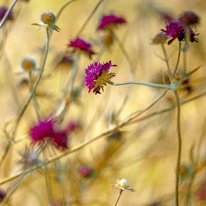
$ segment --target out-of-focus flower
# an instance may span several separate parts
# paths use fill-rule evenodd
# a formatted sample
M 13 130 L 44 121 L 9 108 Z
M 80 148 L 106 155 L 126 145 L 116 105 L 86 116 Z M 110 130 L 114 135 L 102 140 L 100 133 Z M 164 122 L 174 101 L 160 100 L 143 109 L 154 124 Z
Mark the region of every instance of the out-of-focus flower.
M 31 25 L 36 25 L 41 27 L 42 26 L 47 28 L 51 30 L 55 30 L 59 32 L 60 30 L 60 28 L 59 27 L 55 25 L 56 21 L 56 14 L 54 12 L 50 11 L 45 11 L 45 12 L 41 14 L 40 18 L 39 23 L 34 23 Z
M 90 93 L 91 89 L 95 94 L 100 94 L 100 90 L 103 90 L 103 86 L 106 86 L 107 84 L 112 82 L 109 80 L 115 76 L 115 73 L 109 73 L 109 71 L 112 66 L 116 66 L 111 63 L 111 61 L 107 62 L 102 64 L 98 62 L 95 62 L 89 65 L 85 71 L 85 83 L 89 90 Z
M 52 119 L 45 119 L 47 120 L 42 120 L 32 127 L 30 131 L 30 135 L 32 139 L 32 140 L 34 143 L 39 142 L 45 141 L 47 138 L 52 139 L 53 136 L 55 132 L 54 125 L 54 120 Z
M 39 142 L 40 143 L 49 140 L 49 143 L 53 144 L 55 146 L 59 149 L 67 149 L 68 147 L 68 137 L 70 133 L 70 132 L 65 129 L 60 129 L 58 125 L 54 119 L 45 119 L 47 120 L 42 120 L 37 124 L 32 127 L 30 131 L 30 135 L 32 139 L 33 142 L 35 143 Z
M 112 35 L 111 31 L 107 31 L 109 32 L 105 32 L 102 36 L 101 38 L 101 42 L 105 45 L 104 46 L 108 47 L 112 45 L 114 41 L 113 35 Z
M 180 180 L 183 181 L 188 178 L 191 178 L 194 173 L 194 166 L 190 164 L 187 164 L 183 163 L 180 165 L 179 172 Z
M 127 23 L 126 22 L 126 20 L 122 17 L 117 16 L 114 14 L 110 14 L 102 16 L 99 22 L 98 28 L 96 29 L 101 30 L 110 30 L 119 25 Z
M 8 7 L 3 6 L 1 7 L 0 8 L 0 22 L 2 20 L 8 9 L 6 8 Z M 10 11 L 7 17 L 7 20 L 13 20 L 14 16 L 13 18 L 13 14 L 12 11 Z
M 119 178 L 116 182 L 116 184 L 111 185 L 113 186 L 120 190 L 127 190 L 134 191 L 134 189 L 129 186 L 131 185 L 128 184 L 126 179 L 124 178 L 120 179 L 119 181 Z
M 70 55 L 72 54 L 63 54 L 65 55 L 60 54 L 55 58 L 55 62 L 54 62 L 56 65 L 55 69 L 56 71 L 59 70 L 63 70 L 61 69 L 68 71 L 68 68 L 69 70 L 72 66 L 74 62 L 74 60 L 72 56 Z
M 84 177 L 91 177 L 92 176 L 94 171 L 92 167 L 88 165 L 84 164 L 82 165 L 78 168 L 78 170 L 79 174 Z
M 196 25 L 200 23 L 200 19 L 199 17 L 195 12 L 191 11 L 186 11 L 181 15 L 180 15 L 179 19 L 182 25 L 187 26 L 191 26 Z
M 68 144 L 67 146 L 68 140 L 68 133 L 64 131 L 58 130 L 60 131 L 55 131 L 54 135 L 53 136 L 53 140 L 54 144 L 57 148 L 66 149 L 68 148 Z
M 27 72 L 38 71 L 37 67 L 37 63 L 36 59 L 32 56 L 26 56 L 22 59 L 21 64 L 21 70 L 22 68 L 23 72 Z
M 92 44 L 87 41 L 86 42 L 83 38 L 77 37 L 77 38 L 71 41 L 70 42 L 68 45 L 68 46 L 73 48 L 75 52 L 76 50 L 79 51 L 86 53 L 91 59 L 91 56 L 95 54 L 95 53 L 92 49 Z
M 180 20 L 176 19 L 173 20 L 167 23 L 165 31 L 163 28 L 162 30 L 165 34 L 173 38 L 168 41 L 168 44 L 170 44 L 176 39 L 180 40 L 178 41 L 183 41 L 185 40 L 186 28 L 181 24 Z M 198 42 L 198 39 L 195 37 L 199 34 L 196 34 L 190 27 L 189 30 L 189 37 L 190 37 L 189 41 L 194 42 Z
M 166 43 L 167 39 L 169 38 L 168 35 L 163 32 L 160 32 L 154 36 L 152 40 L 152 43 L 155 44 L 162 44 Z
M 41 164 L 41 162 L 38 156 L 37 152 L 31 149 L 26 149 L 26 151 L 24 153 L 20 152 L 21 158 L 21 160 L 19 162 L 22 166 L 23 169 L 27 169 L 39 164 L 40 162 Z
M 6 192 L 3 188 L 0 188 L 0 201 L 1 203 L 4 198 L 5 198 L 7 193 Z
M 197 197 L 197 199 L 201 201 L 205 201 L 206 199 L 206 181 L 204 182 L 203 182 L 198 190 Z

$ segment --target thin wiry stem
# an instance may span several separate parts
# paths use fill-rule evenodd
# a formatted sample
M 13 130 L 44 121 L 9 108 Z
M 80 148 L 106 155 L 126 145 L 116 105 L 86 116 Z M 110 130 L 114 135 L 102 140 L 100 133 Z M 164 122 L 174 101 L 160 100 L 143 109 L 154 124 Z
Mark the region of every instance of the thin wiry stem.
M 10 13 L 17 2 L 19 0 L 13 0 L 6 12 L 1 21 L 0 22 L 0 28 L 3 26 L 6 21 L 7 18 L 9 14 Z
M 117 205 L 123 192 L 123 190 L 120 190 L 119 193 L 119 195 L 114 205 L 114 206 L 118 206 Z
M 33 103 L 37 117 L 38 120 L 40 120 L 39 107 L 36 97 L 35 91 L 34 94 L 32 98 L 33 102 Z M 32 74 L 33 73 L 29 72 L 29 77 L 30 89 L 30 93 L 32 90 L 32 86 L 33 88 L 32 81 L 33 83 L 32 78 Z
M 81 28 L 76 35 L 77 36 L 79 36 L 85 28 L 88 23 L 92 17 L 99 7 L 103 2 L 105 0 L 100 0 L 94 8 L 91 13 L 86 20 Z
M 117 43 L 119 47 L 126 59 L 130 67 L 131 74 L 133 75 L 134 71 L 133 65 L 131 60 L 130 59 L 130 58 L 121 41 L 117 36 L 115 33 L 116 32 L 111 31 L 111 33 L 114 39 Z
M 106 130 L 97 136 L 75 147 L 70 150 L 68 150 L 46 160 L 44 163 L 37 166 L 24 171 L 25 173 L 26 174 L 33 171 L 37 170 L 37 169 L 42 167 L 45 165 L 50 163 L 54 161 L 62 158 L 69 154 L 73 153 L 80 150 L 90 144 L 110 134 L 117 129 L 122 127 L 123 124 L 124 126 L 124 122 L 120 123 L 122 124 L 117 125 Z M 157 115 L 173 110 L 177 105 L 174 105 L 170 107 L 157 112 L 152 113 L 140 119 L 143 120 L 144 120 L 154 116 Z M 23 173 L 21 172 L 19 172 L 12 176 L 6 178 L 1 181 L 0 180 L 0 185 L 4 184 L 17 178 Z M 197 99 L 206 95 L 206 92 L 203 93 L 185 101 L 179 103 L 179 105 L 185 104 L 192 101 Z M 139 119 L 138 121 L 140 121 Z
M 165 60 L 167 67 L 169 73 L 172 74 L 171 69 L 169 64 L 168 57 L 164 44 L 162 43 L 161 45 L 165 59 Z
M 181 43 L 179 40 L 179 47 L 177 60 L 175 68 L 173 75 L 173 79 L 177 71 L 179 64 L 181 53 Z
M 177 130 L 178 146 L 177 160 L 176 165 L 176 181 L 175 186 L 176 184 L 175 189 L 175 200 L 176 206 L 179 206 L 179 174 L 181 159 L 182 144 L 181 127 L 181 121 L 180 123 L 181 115 L 181 109 L 179 97 L 177 91 L 174 92 L 174 93 L 176 101 L 177 107 Z
M 14 138 L 15 136 L 16 131 L 20 121 L 24 114 L 32 99 L 35 93 L 37 87 L 41 79 L 44 69 L 46 62 L 49 49 L 50 35 L 49 29 L 47 27 L 46 29 L 46 43 L 43 59 L 39 74 L 37 79 L 27 100 L 25 104 L 19 113 L 18 117 L 17 118 L 16 124 L 12 133 L 11 137 Z
M 62 6 L 58 12 L 56 16 L 57 21 L 58 20 L 64 9 L 70 4 L 75 1 L 77 0 L 70 0 L 68 1 L 62 5 Z
M 177 87 L 177 85 L 168 85 L 160 84 L 145 82 L 134 81 L 131 81 L 127 82 L 116 83 L 112 82 L 107 82 L 114 86 L 130 85 L 141 85 L 151 87 L 165 89 L 175 90 Z

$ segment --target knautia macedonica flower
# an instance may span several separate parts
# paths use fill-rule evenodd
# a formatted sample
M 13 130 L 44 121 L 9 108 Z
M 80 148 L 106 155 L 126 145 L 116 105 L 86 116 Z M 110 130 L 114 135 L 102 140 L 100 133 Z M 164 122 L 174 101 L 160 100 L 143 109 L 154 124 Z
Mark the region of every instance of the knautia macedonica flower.
M 182 24 L 186 26 L 191 26 L 196 25 L 200 23 L 200 19 L 199 17 L 195 12 L 191 11 L 186 11 L 181 15 L 180 15 L 179 19 Z
M 6 197 L 7 193 L 3 188 L 0 188 L 0 202 L 2 202 L 5 197 Z
M 74 50 L 75 52 L 75 50 L 84 52 L 85 53 L 91 58 L 92 55 L 96 53 L 92 50 L 92 44 L 87 41 L 86 42 L 83 38 L 77 37 L 77 38 L 71 41 L 70 42 L 68 45 L 68 46 L 73 48 Z
M 67 142 L 68 144 L 68 141 L 69 131 L 62 129 L 59 128 L 55 120 L 53 119 L 44 119 L 46 120 L 42 120 L 31 128 L 30 133 L 31 138 L 34 143 L 39 143 L 47 141 L 55 146 L 59 149 L 67 149 L 68 147 Z
M 109 73 L 109 71 L 112 66 L 117 66 L 113 64 L 112 64 L 110 60 L 109 62 L 103 63 L 95 62 L 89 65 L 85 71 L 85 84 L 88 88 L 90 93 L 91 89 L 95 94 L 101 94 L 99 90 L 103 90 L 103 86 L 106 86 L 107 84 L 112 82 L 109 80 L 115 76 L 115 73 Z
M 54 120 L 52 119 L 45 119 L 40 121 L 35 125 L 31 128 L 30 133 L 30 137 L 31 135 L 32 140 L 34 143 L 39 142 L 45 141 L 45 140 L 49 138 L 50 139 L 52 139 L 54 135 L 55 131 L 54 126 Z
M 2 20 L 8 9 L 6 7 L 2 6 L 1 8 L 0 6 L 0 20 Z M 13 15 L 12 11 L 10 12 L 9 13 L 7 17 L 7 20 L 13 20 Z
M 118 25 L 123 24 L 127 23 L 126 22 L 126 20 L 122 17 L 117 16 L 114 14 L 107 14 L 109 15 L 105 15 L 101 17 L 99 24 L 97 29 L 100 30 L 108 30 L 112 29 Z
M 87 178 L 87 177 L 91 177 L 92 176 L 94 171 L 92 167 L 86 164 L 82 164 L 78 169 L 79 174 L 84 177 Z
M 163 28 L 162 30 L 164 33 L 173 38 L 168 41 L 168 44 L 170 44 L 176 39 L 180 40 L 178 41 L 183 41 L 185 40 L 186 28 L 181 24 L 180 20 L 176 19 L 173 19 L 173 20 L 167 23 L 165 31 Z M 196 32 L 194 32 L 190 27 L 189 29 L 190 37 L 189 41 L 194 42 L 198 42 L 198 40 L 195 36 L 199 35 L 194 33 Z
M 53 140 L 54 144 L 57 148 L 66 149 L 68 148 L 67 141 L 68 143 L 68 133 L 65 131 L 58 130 L 56 131 L 55 132 L 53 136 Z
M 45 12 L 41 14 L 40 18 L 39 23 L 35 23 L 31 25 L 34 25 L 46 27 L 51 30 L 55 30 L 59 32 L 60 30 L 60 28 L 59 27 L 55 25 L 56 21 L 56 14 L 54 12 L 50 11 L 45 11 Z

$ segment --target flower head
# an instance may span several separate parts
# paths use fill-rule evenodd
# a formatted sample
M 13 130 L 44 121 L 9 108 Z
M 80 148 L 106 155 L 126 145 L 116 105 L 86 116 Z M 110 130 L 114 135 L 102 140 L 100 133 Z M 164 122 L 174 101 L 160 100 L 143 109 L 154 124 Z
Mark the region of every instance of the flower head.
M 127 190 L 134 191 L 134 189 L 129 186 L 131 185 L 128 184 L 126 179 L 124 178 L 120 179 L 119 181 L 119 178 L 116 182 L 116 184 L 112 185 L 115 187 L 120 190 Z
M 84 177 L 91 177 L 91 176 L 93 173 L 94 172 L 92 167 L 86 164 L 84 164 L 80 166 L 78 170 L 79 174 Z
M 89 93 L 91 90 L 96 94 L 100 93 L 101 88 L 103 91 L 103 86 L 106 86 L 107 84 L 112 82 L 109 80 L 115 76 L 115 73 L 109 73 L 109 71 L 112 66 L 116 66 L 117 65 L 113 65 L 110 60 L 109 62 L 104 63 L 102 64 L 98 62 L 95 62 L 89 65 L 85 71 L 85 83 L 89 90 Z
M 178 41 L 183 41 L 185 40 L 186 28 L 181 24 L 180 20 L 176 19 L 173 20 L 167 23 L 166 28 L 166 30 L 162 29 L 163 32 L 169 36 L 173 38 L 167 42 L 169 43 L 167 44 L 170 44 L 176 39 L 180 40 Z M 199 34 L 195 34 L 195 32 L 190 28 L 189 27 L 190 37 L 190 41 L 192 42 L 196 42 L 198 41 L 196 37 L 194 37 L 198 35 Z
M 56 21 L 56 14 L 54 12 L 50 11 L 45 11 L 45 12 L 41 14 L 40 18 L 39 23 L 33 23 L 32 25 L 42 26 L 47 28 L 51 30 L 55 30 L 59 32 L 60 30 L 60 28 L 59 27 L 55 25 Z
M 19 162 L 21 165 L 22 163 L 22 168 L 25 169 L 31 168 L 32 167 L 40 163 L 41 161 L 39 160 L 38 153 L 35 151 L 27 148 L 25 152 L 23 153 L 20 152 L 20 154 L 22 158 Z
M 2 202 L 2 201 L 6 196 L 7 195 L 6 191 L 2 188 L 0 188 L 0 202 Z
M 107 14 L 109 15 L 105 15 L 101 17 L 98 27 L 98 30 L 109 30 L 116 26 L 121 24 L 125 24 L 126 22 L 126 20 L 122 17 L 117 16 L 114 14 Z
M 75 40 L 71 41 L 70 42 L 68 46 L 74 48 L 74 50 L 78 50 L 82 51 L 87 54 L 88 54 L 91 59 L 91 56 L 96 53 L 92 50 L 92 44 L 79 37 L 78 36 Z
M 4 6 L 0 7 L 0 20 L 2 20 L 8 9 Z M 10 11 L 7 17 L 7 20 L 13 20 L 13 15 L 12 11 Z
M 47 120 L 42 120 L 37 124 L 32 127 L 30 131 L 30 135 L 34 143 L 39 142 L 45 141 L 48 138 L 52 138 L 55 132 L 54 125 L 54 120 L 52 119 L 45 119 Z
M 156 34 L 152 40 L 152 43 L 155 44 L 163 44 L 167 41 L 168 37 L 168 35 L 163 32 L 158 32 L 160 33 Z
M 54 135 L 53 136 L 53 140 L 54 144 L 57 148 L 66 149 L 68 148 L 67 144 L 68 138 L 68 133 L 64 131 L 58 130 L 60 131 L 55 131 Z
M 180 22 L 184 25 L 186 26 L 190 26 L 194 25 L 199 24 L 200 20 L 199 16 L 194 12 L 192 11 L 185 11 L 179 18 Z
M 23 71 L 31 71 L 36 69 L 37 65 L 36 59 L 34 57 L 30 56 L 26 56 L 22 59 L 21 63 L 21 67 Z

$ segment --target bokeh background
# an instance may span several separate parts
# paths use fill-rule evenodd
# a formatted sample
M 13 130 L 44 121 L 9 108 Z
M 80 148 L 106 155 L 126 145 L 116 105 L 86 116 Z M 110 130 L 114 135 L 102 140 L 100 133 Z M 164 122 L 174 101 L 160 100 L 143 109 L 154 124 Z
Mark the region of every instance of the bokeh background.
M 53 200 L 64 200 L 63 203 L 57 202 L 54 205 L 113 205 L 118 195 L 118 190 L 111 186 L 117 179 L 126 178 L 135 192 L 125 191 L 122 196 L 118 205 L 151 205 L 156 202 L 160 205 L 174 205 L 175 172 L 177 148 L 176 109 L 155 115 L 155 113 L 171 107 L 175 102 L 173 92 L 168 92 L 166 96 L 157 104 L 140 117 L 152 114 L 151 116 L 121 129 L 123 137 L 121 143 L 110 143 L 106 137 L 96 141 L 78 151 L 68 155 L 58 161 L 57 166 L 50 164 L 48 171 L 51 181 L 51 188 L 53 195 Z M 91 59 L 85 56 L 81 56 L 75 87 L 81 85 L 85 68 L 96 59 L 103 63 L 110 60 L 118 66 L 111 70 L 117 74 L 113 81 L 118 82 L 130 80 L 130 65 L 116 42 L 115 42 L 99 56 L 101 49 L 99 42 L 103 33 L 96 30 L 101 15 L 113 12 L 125 18 L 128 23 L 116 29 L 116 34 L 121 41 L 135 69 L 134 76 L 136 80 L 153 82 L 158 81 L 166 70 L 166 64 L 161 58 L 163 54 L 160 46 L 152 44 L 152 39 L 160 30 L 165 28 L 164 13 L 169 14 L 176 18 L 185 10 L 191 10 L 197 13 L 201 19 L 200 23 L 195 29 L 199 42 L 191 44 L 187 59 L 188 71 L 201 66 L 199 70 L 192 76 L 192 92 L 180 91 L 180 98 L 182 102 L 205 92 L 205 84 L 204 79 L 206 75 L 205 60 L 205 34 L 206 30 L 205 21 L 206 2 L 202 0 L 175 0 L 171 1 L 155 0 L 105 0 L 93 15 L 80 35 L 94 44 L 94 49 L 97 54 Z M 45 42 L 45 29 L 30 25 L 34 23 L 38 23 L 40 15 L 47 9 L 57 13 L 66 0 L 31 0 L 27 3 L 19 0 L 14 8 L 14 20 L 7 23 L 0 33 L 2 47 L 0 54 L 0 126 L 2 130 L 0 142 L 1 149 L 0 154 L 3 155 L 7 139 L 3 131 L 7 122 L 14 120 L 21 106 L 28 95 L 28 90 L 19 85 L 25 76 L 16 74 L 20 69 L 20 63 L 22 58 L 27 55 L 35 56 L 41 62 L 42 52 Z M 100 96 L 88 92 L 86 87 L 82 87 L 81 92 L 77 102 L 73 102 L 66 113 L 62 126 L 66 125 L 70 120 L 78 120 L 81 125 L 77 131 L 73 133 L 69 139 L 71 148 L 100 134 L 105 130 L 131 113 L 142 109 L 149 105 L 162 92 L 157 89 L 140 86 L 123 86 L 115 87 L 108 85 Z M 44 76 L 38 88 L 41 95 L 38 99 L 42 118 L 52 114 L 59 106 L 59 100 L 63 95 L 62 90 L 70 76 L 70 68 L 56 68 L 56 58 L 66 49 L 69 42 L 74 39 L 98 2 L 97 0 L 77 0 L 68 6 L 57 21 L 57 25 L 61 28 L 60 32 L 53 32 Z M 181 121 L 183 141 L 182 160 L 183 164 L 189 164 L 191 160 L 190 155 L 192 146 L 194 146 L 194 155 L 202 161 L 206 158 L 205 118 L 206 111 L 205 100 L 204 96 L 181 106 Z M 15 206 L 19 205 L 26 206 L 51 205 L 51 200 L 48 196 L 44 178 L 44 172 L 37 170 L 26 176 L 12 195 L 6 204 Z M 3 180 L 19 171 L 18 161 L 22 158 L 18 153 L 24 151 L 31 141 L 28 135 L 29 129 L 36 121 L 32 103 L 19 126 L 17 136 L 24 139 L 13 145 L 0 169 L 0 175 Z M 206 170 L 202 169 L 197 175 L 193 184 L 191 205 L 205 205 L 205 200 L 199 202 L 198 195 L 199 188 L 206 180 Z M 97 175 L 90 178 L 82 178 L 78 171 L 80 164 L 85 164 L 93 168 L 100 168 Z M 171 45 L 165 45 L 169 55 L 170 64 L 174 67 L 177 60 L 178 42 L 174 41 Z M 19 183 L 14 181 L 1 185 L 5 190 Z M 188 181 L 183 182 L 180 187 L 183 194 L 188 186 Z M 11 1 L 2 0 L 0 6 L 4 5 L 8 7 Z M 113 116 L 119 109 L 124 106 L 119 115 Z M 179 69 L 184 65 L 181 59 Z

